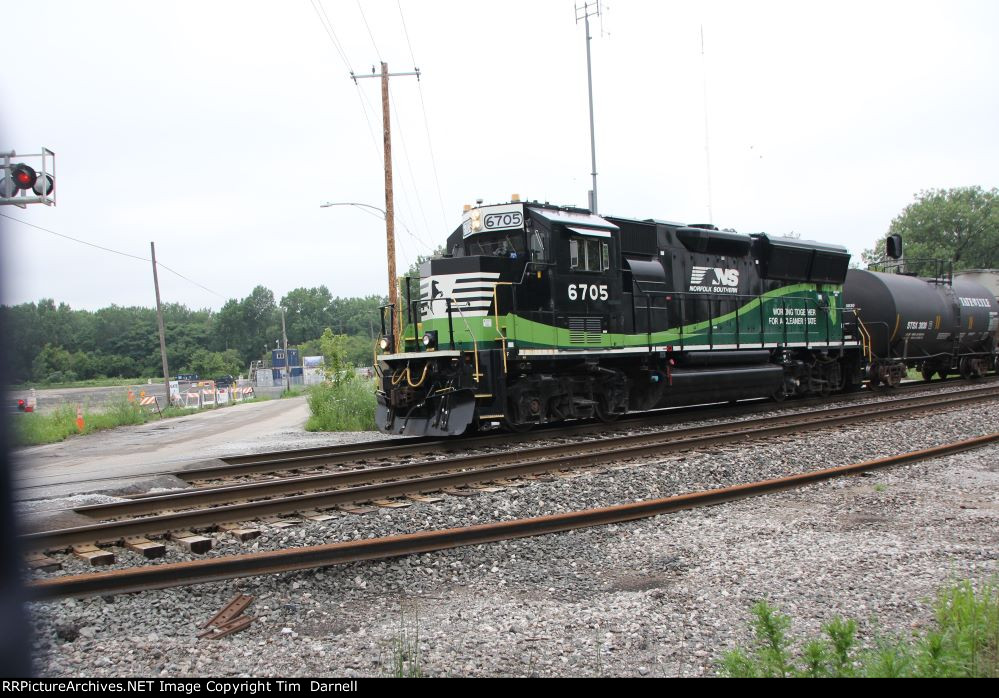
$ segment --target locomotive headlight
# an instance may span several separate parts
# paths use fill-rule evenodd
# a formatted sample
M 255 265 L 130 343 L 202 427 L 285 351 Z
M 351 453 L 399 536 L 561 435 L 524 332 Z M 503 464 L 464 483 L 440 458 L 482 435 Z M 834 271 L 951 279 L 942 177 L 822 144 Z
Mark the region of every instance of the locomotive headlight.
M 389 342 L 387 338 L 386 337 L 382 337 L 379 341 L 379 345 L 380 347 L 383 351 L 387 350 L 389 346 Z
M 473 210 L 470 215 L 471 221 L 471 227 L 473 231 L 477 231 L 481 229 L 482 225 L 481 216 L 481 211 L 477 210 Z
M 429 350 L 437 349 L 438 341 L 438 330 L 429 330 L 423 335 L 422 340 L 424 347 Z

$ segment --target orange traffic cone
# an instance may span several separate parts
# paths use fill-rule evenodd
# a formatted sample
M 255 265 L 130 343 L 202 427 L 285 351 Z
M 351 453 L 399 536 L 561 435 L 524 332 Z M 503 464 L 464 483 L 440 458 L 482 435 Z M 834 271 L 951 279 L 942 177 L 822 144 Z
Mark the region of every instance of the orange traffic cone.
M 82 405 L 78 403 L 77 410 L 76 425 L 78 429 L 78 432 L 82 433 L 84 430 L 84 421 L 82 409 Z

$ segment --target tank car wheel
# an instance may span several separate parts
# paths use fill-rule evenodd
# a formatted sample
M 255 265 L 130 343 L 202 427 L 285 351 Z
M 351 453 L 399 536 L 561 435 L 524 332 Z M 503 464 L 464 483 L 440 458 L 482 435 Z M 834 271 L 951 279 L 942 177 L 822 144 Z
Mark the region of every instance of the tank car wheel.
M 770 396 L 775 402 L 780 403 L 784 402 L 787 397 L 787 393 L 783 386 L 772 392 Z
M 931 368 L 924 366 L 921 371 L 922 378 L 926 382 L 930 382 L 936 372 Z

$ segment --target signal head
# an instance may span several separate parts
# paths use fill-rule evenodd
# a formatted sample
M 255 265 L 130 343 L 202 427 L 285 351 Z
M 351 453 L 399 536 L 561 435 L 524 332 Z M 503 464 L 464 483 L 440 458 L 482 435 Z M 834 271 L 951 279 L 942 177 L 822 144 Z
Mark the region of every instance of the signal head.
M 10 166 L 10 176 L 16 188 L 20 190 L 25 190 L 33 188 L 37 180 L 37 175 L 34 169 L 27 165 L 21 163 Z

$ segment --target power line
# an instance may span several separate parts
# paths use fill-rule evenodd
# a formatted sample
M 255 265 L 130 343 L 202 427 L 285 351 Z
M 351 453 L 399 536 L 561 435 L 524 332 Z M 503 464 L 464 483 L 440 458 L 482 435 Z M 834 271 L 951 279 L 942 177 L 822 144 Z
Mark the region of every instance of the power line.
M 332 21 L 329 17 L 321 0 L 310 0 L 318 19 L 326 32 L 327 35 L 351 76 L 354 72 L 351 64 L 335 32 Z M 378 152 L 378 145 L 371 119 L 364 103 L 364 97 L 358 87 L 358 94 L 361 108 L 367 125 L 373 148 Z
M 57 232 L 43 227 L 11 216 L 0 212 L 1 216 L 20 223 L 27 226 L 35 228 L 59 237 L 115 254 L 145 262 L 149 262 L 150 258 L 141 257 L 109 248 L 83 240 L 66 235 Z
M 334 27 L 327 14 L 321 0 L 310 0 L 319 20 L 347 68 L 349 72 L 354 72 L 351 66 L 344 50 L 335 33 Z
M 424 223 L 424 229 L 427 234 L 431 236 L 430 228 L 419 192 L 418 187 L 413 170 L 411 160 L 408 154 L 408 148 L 406 143 L 405 134 L 396 104 L 396 100 L 392 99 L 392 106 L 399 129 L 400 137 L 410 179 L 412 183 L 417 202 L 417 205 Z M 390 93 L 392 88 L 390 86 Z
M 151 262 L 150 258 L 142 257 L 103 246 L 57 232 L 52 230 L 11 216 L 0 212 L 1 216 L 22 224 L 80 244 L 86 245 L 97 249 L 133 259 L 143 262 Z M 225 296 L 187 277 L 157 261 L 158 266 L 186 281 L 206 291 L 222 298 L 226 297 Z
M 428 145 L 437 193 L 442 216 L 444 230 L 448 227 L 446 210 L 444 206 L 432 141 L 422 87 L 422 83 L 418 81 L 418 87 Z M 397 4 L 404 31 L 414 66 L 414 71 L 417 64 L 401 5 L 401 0 L 397 0 Z
M 364 24 L 367 30 L 373 46 L 375 50 L 375 53 L 381 63 L 382 60 L 379 51 L 372 32 L 367 20 L 360 2 L 360 0 L 356 0 L 357 6 L 359 10 Z

